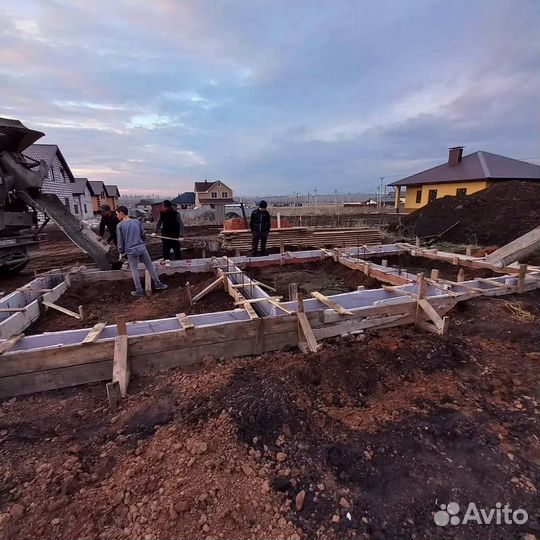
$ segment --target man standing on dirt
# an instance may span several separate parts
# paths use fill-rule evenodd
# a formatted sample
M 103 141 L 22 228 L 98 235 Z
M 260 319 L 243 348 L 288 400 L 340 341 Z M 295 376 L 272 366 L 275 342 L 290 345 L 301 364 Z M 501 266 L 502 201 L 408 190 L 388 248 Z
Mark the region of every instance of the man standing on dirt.
M 174 259 L 181 260 L 181 250 L 180 243 L 178 239 L 184 235 L 184 226 L 180 214 L 174 209 L 170 200 L 164 200 L 162 204 L 162 209 L 160 213 L 160 217 L 156 226 L 155 233 L 167 238 L 162 238 L 163 260 L 169 260 L 171 250 L 173 251 Z
M 250 219 L 250 227 L 252 234 L 252 256 L 256 258 L 258 251 L 258 247 L 259 241 L 261 246 L 260 253 L 262 256 L 266 255 L 266 246 L 267 240 L 271 227 L 271 218 L 267 208 L 267 201 L 261 200 L 258 208 L 252 212 Z
M 116 213 L 112 212 L 110 206 L 104 203 L 101 207 L 101 219 L 99 227 L 99 236 L 102 240 L 106 227 L 107 228 L 109 235 L 107 242 L 110 244 L 112 243 L 117 244 L 117 226 L 119 222 Z
M 137 220 L 128 218 L 128 209 L 124 206 L 119 206 L 116 212 L 119 220 L 117 227 L 118 248 L 120 253 L 127 256 L 128 261 L 131 271 L 135 289 L 131 294 L 136 297 L 144 296 L 139 273 L 139 262 L 143 262 L 151 277 L 154 282 L 156 290 L 162 290 L 167 289 L 167 285 L 161 282 L 145 245 L 145 233 L 142 223 Z

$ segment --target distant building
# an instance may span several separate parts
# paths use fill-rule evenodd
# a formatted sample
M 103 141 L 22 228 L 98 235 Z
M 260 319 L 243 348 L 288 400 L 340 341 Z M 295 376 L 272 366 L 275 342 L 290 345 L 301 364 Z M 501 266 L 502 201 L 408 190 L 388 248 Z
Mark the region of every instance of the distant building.
M 92 197 L 89 182 L 87 178 L 76 178 L 72 188 L 73 196 L 73 214 L 79 219 L 88 219 L 93 217 L 92 201 Z
M 48 172 L 43 184 L 42 189 L 43 193 L 55 194 L 71 213 L 74 213 L 73 185 L 75 181 L 74 176 L 62 153 L 57 145 L 51 144 L 33 144 L 22 153 L 30 163 L 34 162 L 39 163 L 40 160 L 44 160 L 48 167 Z
M 195 206 L 196 196 L 195 192 L 185 192 L 170 200 L 176 206 L 178 210 L 182 209 L 184 210 L 189 209 L 193 209 Z
M 206 180 L 203 182 L 195 182 L 195 208 L 202 208 L 207 207 L 215 210 L 216 223 L 223 224 L 225 216 L 225 205 L 234 202 L 233 193 L 232 189 L 220 181 L 210 182 Z
M 108 204 L 114 211 L 118 206 L 118 202 L 120 195 L 119 191 L 116 185 L 106 185 L 101 181 L 89 181 L 92 201 L 92 209 L 94 214 L 99 214 L 101 205 Z
M 106 203 L 110 206 L 112 210 L 116 210 L 119 204 L 120 193 L 118 187 L 115 185 L 105 185 Z
M 396 202 L 400 199 L 402 186 L 406 188 L 405 199 L 405 210 L 415 210 L 422 207 L 432 201 L 445 196 L 465 196 L 487 188 L 494 182 L 513 180 L 529 180 L 536 181 L 540 180 L 540 166 L 484 151 L 479 151 L 463 157 L 463 147 L 454 147 L 449 149 L 448 162 L 389 184 L 396 188 Z

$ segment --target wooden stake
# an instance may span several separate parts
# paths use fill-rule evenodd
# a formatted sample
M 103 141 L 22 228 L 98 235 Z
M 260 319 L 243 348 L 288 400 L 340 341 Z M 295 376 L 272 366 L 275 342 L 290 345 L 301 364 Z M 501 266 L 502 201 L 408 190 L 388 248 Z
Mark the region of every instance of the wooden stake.
M 388 265 L 388 260 L 384 259 L 383 259 L 381 263 L 381 264 L 383 267 L 387 267 Z
M 298 287 L 296 283 L 290 283 L 288 287 L 289 293 L 289 300 L 295 302 L 297 301 L 298 297 Z
M 461 267 L 458 272 L 456 280 L 457 282 L 461 282 L 465 281 L 465 271 L 463 267 Z
M 437 281 L 439 278 L 439 270 L 437 269 L 432 269 L 431 272 L 431 278 L 433 281 Z
M 80 320 L 83 320 L 84 318 L 84 308 L 81 304 L 80 306 L 79 304 L 78 309 Z
M 189 280 L 185 285 L 187 297 L 189 302 L 190 306 L 193 306 L 193 302 L 191 292 L 190 285 Z
M 525 288 L 525 279 L 527 271 L 527 265 L 525 264 L 520 264 L 519 266 L 518 281 L 517 292 L 520 293 L 524 292 Z
M 470 245 L 469 244 L 466 248 L 466 256 L 471 256 L 472 254 L 472 246 Z
M 145 288 L 145 292 L 147 296 L 151 295 L 152 293 L 152 282 L 151 277 L 149 272 L 146 268 L 144 274 Z

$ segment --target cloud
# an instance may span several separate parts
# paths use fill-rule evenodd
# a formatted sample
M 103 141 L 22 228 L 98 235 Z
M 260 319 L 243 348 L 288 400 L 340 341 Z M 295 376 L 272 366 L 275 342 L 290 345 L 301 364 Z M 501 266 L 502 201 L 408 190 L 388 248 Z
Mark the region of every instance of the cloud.
M 241 193 L 274 193 L 298 191 L 374 191 L 380 175 L 397 178 L 444 161 L 448 145 L 464 144 L 467 152 L 482 149 L 516 157 L 538 156 L 539 89 L 538 68 L 540 35 L 538 2 L 527 0 L 514 3 L 510 11 L 505 0 L 454 1 L 450 10 L 445 0 L 371 1 L 338 0 L 326 5 L 314 0 L 262 2 L 247 0 L 154 1 L 141 4 L 122 0 L 104 5 L 86 0 L 21 0 L 6 6 L 0 15 L 0 81 L 4 98 L 0 104 L 0 114 L 17 119 L 48 134 L 43 141 L 59 144 L 76 174 L 118 183 L 122 191 L 170 194 L 192 189 L 193 181 L 203 178 L 221 178 Z

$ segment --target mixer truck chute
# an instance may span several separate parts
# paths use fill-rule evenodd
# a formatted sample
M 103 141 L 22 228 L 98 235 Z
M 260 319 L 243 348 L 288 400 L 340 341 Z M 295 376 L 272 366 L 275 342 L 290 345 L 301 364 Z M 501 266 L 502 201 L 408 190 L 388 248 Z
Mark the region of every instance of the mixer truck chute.
M 42 160 L 38 162 L 23 155 L 25 149 L 45 135 L 41 132 L 29 129 L 17 120 L 0 118 L 0 272 L 16 273 L 24 268 L 28 262 L 31 250 L 38 247 L 39 235 L 44 225 L 51 220 L 83 251 L 89 255 L 102 270 L 111 268 L 111 259 L 109 255 L 110 246 L 102 244 L 94 232 L 75 218 L 55 194 L 42 193 L 42 187 L 48 171 L 48 165 Z M 44 223 L 38 224 L 38 211 L 46 217 Z

